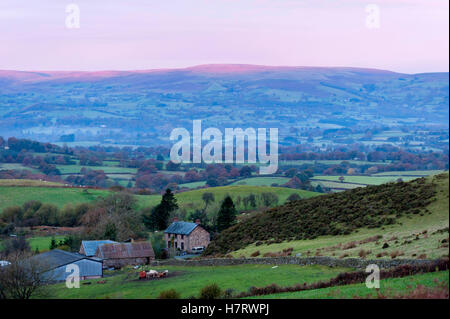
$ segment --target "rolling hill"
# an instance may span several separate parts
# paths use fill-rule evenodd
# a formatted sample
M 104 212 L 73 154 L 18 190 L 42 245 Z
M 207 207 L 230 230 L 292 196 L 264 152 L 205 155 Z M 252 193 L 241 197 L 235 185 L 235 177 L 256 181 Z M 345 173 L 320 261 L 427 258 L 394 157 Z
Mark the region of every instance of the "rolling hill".
M 279 127 L 281 137 L 294 138 L 289 129 L 296 126 L 331 129 L 361 126 L 432 124 L 448 127 L 448 73 L 402 74 L 383 70 L 336 67 L 289 67 L 242 65 L 204 65 L 191 68 L 133 71 L 71 72 L 38 72 L 0 71 L 0 135 L 34 138 L 58 143 L 60 135 L 75 133 L 75 140 L 79 143 L 99 142 L 138 145 L 168 143 L 170 132 L 174 127 L 191 127 L 193 119 L 203 118 L 205 125 L 221 128 L 245 126 L 256 127 Z

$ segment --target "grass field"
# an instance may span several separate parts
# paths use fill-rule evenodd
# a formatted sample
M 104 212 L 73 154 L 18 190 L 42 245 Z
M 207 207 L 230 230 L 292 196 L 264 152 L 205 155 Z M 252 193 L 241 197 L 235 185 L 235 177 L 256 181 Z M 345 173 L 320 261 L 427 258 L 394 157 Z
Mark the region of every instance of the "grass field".
M 390 182 L 395 182 L 398 178 L 402 178 L 404 182 L 415 179 L 418 177 L 394 176 L 344 176 L 343 175 L 344 179 L 343 183 L 339 181 L 340 176 L 331 176 L 325 175 L 327 176 L 315 176 L 310 180 L 315 181 L 330 181 L 337 182 L 340 184 L 348 183 L 360 184 L 369 185 L 379 185 Z
M 372 174 L 372 176 L 399 176 L 397 177 L 406 176 L 415 176 L 420 177 L 424 176 L 435 175 L 443 172 L 444 171 L 434 170 L 424 170 L 420 171 L 394 171 Z
M 314 290 L 286 293 L 280 293 L 255 297 L 255 298 L 268 299 L 342 299 L 358 297 L 359 298 L 374 298 L 378 295 L 375 289 L 368 289 L 364 283 L 356 284 L 326 288 Z M 449 271 L 443 271 L 436 273 L 430 273 L 422 274 L 400 278 L 389 278 L 380 281 L 380 288 L 379 292 L 383 295 L 392 298 L 401 294 L 405 294 L 412 291 L 420 285 L 430 288 L 442 285 L 449 286 Z
M 100 196 L 106 196 L 112 193 L 108 190 L 86 190 L 78 188 L 35 187 L 16 187 L 0 186 L 0 213 L 5 207 L 15 206 L 19 206 L 30 200 L 38 200 L 44 203 L 50 203 L 62 208 L 65 204 L 70 203 L 75 204 L 93 201 Z M 303 198 L 319 195 L 319 193 L 293 189 L 276 187 L 236 186 L 225 186 L 184 192 L 176 194 L 179 206 L 188 210 L 200 208 L 204 205 L 202 198 L 203 193 L 209 192 L 214 194 L 216 202 L 219 202 L 228 194 L 235 198 L 239 196 L 243 197 L 252 194 L 258 195 L 264 192 L 272 192 L 277 194 L 279 198 L 279 204 L 284 203 L 288 196 L 293 193 L 297 193 Z M 152 207 L 157 205 L 161 199 L 161 195 L 136 195 L 139 207 Z
M 107 174 L 117 173 L 124 174 L 136 174 L 137 170 L 136 168 L 117 167 L 113 166 L 91 166 L 69 165 L 56 165 L 56 166 L 61 173 L 62 174 L 78 174 L 83 167 L 93 170 L 102 170 Z
M 41 252 L 47 251 L 49 250 L 52 238 L 54 238 L 57 242 L 63 239 L 64 239 L 65 236 L 55 235 L 57 236 L 51 237 L 52 236 L 38 237 L 34 237 L 27 239 L 30 245 L 32 251 L 34 251 L 37 249 Z
M 42 187 L 40 186 L 47 187 L 51 186 L 54 187 L 60 187 L 64 186 L 63 184 L 54 182 L 42 181 L 37 180 L 17 179 L 0 179 L 0 186 L 19 186 Z
M 143 281 L 138 281 L 138 271 L 129 269 L 121 271 L 116 275 L 104 278 L 107 284 L 97 284 L 95 280 L 91 280 L 91 285 L 81 285 L 79 289 L 67 289 L 64 284 L 57 284 L 51 287 L 52 298 L 86 298 L 90 299 L 101 298 L 157 298 L 161 291 L 173 288 L 179 292 L 182 298 L 187 298 L 191 296 L 198 296 L 200 290 L 205 286 L 216 282 L 223 289 L 233 289 L 235 293 L 246 291 L 252 286 L 262 286 L 274 283 L 284 286 L 305 282 L 310 283 L 335 277 L 338 273 L 351 270 L 344 268 L 331 268 L 317 265 L 313 266 L 281 265 L 275 269 L 270 265 L 236 265 L 234 266 L 190 266 L 176 266 L 150 267 L 162 271 L 166 269 L 174 276 L 163 280 Z
M 252 178 L 248 178 L 237 181 L 229 185 L 240 185 L 259 186 L 270 186 L 273 184 L 281 185 L 287 183 L 290 179 L 286 177 L 256 177 Z
M 21 205 L 30 200 L 37 200 L 46 203 L 51 203 L 61 208 L 67 203 L 74 203 L 74 204 L 93 201 L 100 196 L 106 196 L 110 192 L 106 190 L 88 190 L 86 194 L 83 189 L 77 188 L 67 188 L 45 187 L 12 187 L 0 186 L 0 211 L 7 207 Z
M 33 172 L 34 173 L 41 173 L 40 171 L 34 168 L 28 167 L 18 163 L 0 163 L 0 170 L 29 170 Z
M 189 183 L 179 184 L 179 187 L 185 187 L 190 189 L 194 189 L 198 187 L 202 187 L 206 185 L 206 181 L 200 181 L 196 182 L 193 182 Z
M 383 228 L 361 229 L 357 232 L 349 235 L 329 236 L 324 236 L 311 240 L 286 241 L 276 244 L 256 246 L 253 244 L 232 253 L 232 255 L 249 257 L 254 251 L 259 251 L 261 255 L 267 252 L 277 252 L 290 247 L 294 248 L 293 254 L 300 253 L 304 256 L 308 254 L 308 250 L 312 256 L 317 253 L 324 256 L 347 257 L 358 257 L 360 250 L 371 251 L 366 258 L 375 259 L 378 253 L 388 254 L 382 258 L 391 258 L 390 254 L 398 251 L 401 255 L 395 258 L 416 258 L 423 254 L 428 258 L 437 258 L 448 255 L 448 248 L 441 244 L 442 240 L 448 239 L 449 215 L 449 180 L 447 175 L 447 179 L 433 179 L 437 185 L 436 199 L 427 207 L 431 213 L 423 216 L 415 215 L 403 217 L 398 221 L 402 224 L 389 225 Z M 379 240 L 366 243 L 357 243 L 356 247 L 345 249 L 337 246 L 360 241 L 378 235 L 383 237 Z M 389 247 L 384 249 L 382 247 L 384 243 L 388 243 Z M 427 178 L 431 180 L 432 176 Z

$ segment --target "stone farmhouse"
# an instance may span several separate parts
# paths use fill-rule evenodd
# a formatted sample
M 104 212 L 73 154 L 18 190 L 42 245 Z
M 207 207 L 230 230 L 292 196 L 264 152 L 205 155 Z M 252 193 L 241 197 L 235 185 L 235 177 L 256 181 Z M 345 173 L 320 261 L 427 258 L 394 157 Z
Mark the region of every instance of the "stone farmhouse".
M 196 220 L 196 223 L 189 222 L 179 221 L 175 218 L 169 227 L 165 230 L 164 235 L 166 246 L 167 249 L 174 248 L 181 251 L 192 252 L 193 247 L 202 247 L 206 248 L 209 244 L 210 240 L 210 235 L 204 228 L 200 226 L 200 220 Z

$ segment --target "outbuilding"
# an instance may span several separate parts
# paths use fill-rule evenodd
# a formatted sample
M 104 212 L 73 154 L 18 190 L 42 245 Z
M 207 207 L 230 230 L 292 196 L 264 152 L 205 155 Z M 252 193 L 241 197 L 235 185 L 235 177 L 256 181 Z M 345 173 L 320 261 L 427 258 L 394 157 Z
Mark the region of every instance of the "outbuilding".
M 50 280 L 63 281 L 70 275 L 74 275 L 72 271 L 67 271 L 69 265 L 76 265 L 79 269 L 80 280 L 99 278 L 101 278 L 103 274 L 102 265 L 102 261 L 96 258 L 88 257 L 82 254 L 69 252 L 57 249 L 55 249 L 35 256 L 32 258 L 37 258 L 44 268 L 44 272 L 49 274 Z
M 139 265 L 148 264 L 155 259 L 155 255 L 151 243 L 147 241 L 143 241 L 141 242 L 117 243 L 100 245 L 97 249 L 96 257 L 102 260 L 104 268 L 120 268 L 127 265 Z

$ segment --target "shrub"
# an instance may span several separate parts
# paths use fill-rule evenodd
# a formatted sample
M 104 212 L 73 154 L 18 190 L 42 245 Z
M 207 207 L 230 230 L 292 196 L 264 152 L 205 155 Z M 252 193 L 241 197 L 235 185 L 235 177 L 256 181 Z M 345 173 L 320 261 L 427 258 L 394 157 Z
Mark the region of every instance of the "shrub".
M 260 255 L 260 251 L 259 250 L 254 252 L 251 254 L 251 257 L 256 257 Z
M 180 294 L 174 289 L 171 289 L 163 291 L 159 294 L 158 299 L 180 299 Z
M 201 289 L 199 298 L 202 299 L 210 300 L 213 299 L 218 299 L 221 297 L 222 293 L 221 289 L 220 288 L 217 284 L 213 283 L 215 284 L 208 285 L 204 287 Z

